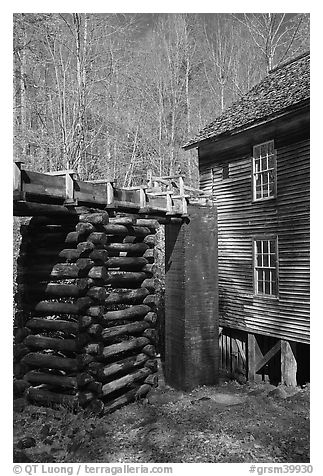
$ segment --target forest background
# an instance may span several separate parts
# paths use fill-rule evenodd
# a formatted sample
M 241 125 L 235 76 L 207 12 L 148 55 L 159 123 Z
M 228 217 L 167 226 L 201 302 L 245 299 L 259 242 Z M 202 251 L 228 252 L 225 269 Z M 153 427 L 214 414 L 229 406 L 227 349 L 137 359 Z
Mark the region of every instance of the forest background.
M 115 179 L 119 186 L 131 186 L 145 181 L 148 169 L 152 169 L 154 175 L 183 174 L 187 184 L 198 186 L 197 156 L 195 151 L 184 152 L 182 146 L 185 142 L 265 76 L 270 69 L 309 49 L 310 31 L 308 14 L 261 13 L 257 14 L 195 13 L 134 13 L 70 13 L 17 13 L 13 15 L 14 27 L 14 157 L 25 162 L 25 167 L 42 172 L 64 169 L 76 169 L 82 179 Z

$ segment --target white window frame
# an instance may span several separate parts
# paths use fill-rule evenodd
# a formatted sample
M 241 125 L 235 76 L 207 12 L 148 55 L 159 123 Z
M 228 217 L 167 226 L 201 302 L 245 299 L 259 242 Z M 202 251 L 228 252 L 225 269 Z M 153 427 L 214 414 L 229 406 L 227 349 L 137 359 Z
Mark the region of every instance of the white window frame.
M 274 140 L 270 140 L 253 146 L 252 167 L 252 184 L 253 201 L 257 202 L 261 201 L 270 200 L 276 197 L 276 184 L 277 180 L 276 159 L 276 151 L 274 148 Z M 265 156 L 261 156 L 258 151 L 264 146 L 268 146 L 268 151 L 271 147 L 272 153 L 267 152 Z M 257 191 L 256 184 L 258 176 L 260 176 L 261 184 L 261 197 L 257 196 Z M 269 167 L 268 161 L 271 156 L 273 159 L 273 166 Z M 264 169 L 262 166 L 262 161 L 266 158 L 266 164 Z M 270 181 L 270 175 L 273 171 L 274 178 L 273 181 Z M 256 165 L 256 161 L 260 160 L 259 161 L 260 169 Z M 264 184 L 263 179 L 265 176 L 267 180 Z M 273 186 L 271 191 L 271 185 Z
M 272 298 L 277 298 L 279 293 L 278 284 L 279 286 L 278 277 L 278 236 L 264 235 L 262 236 L 257 236 L 253 237 L 253 258 L 254 280 L 254 295 Z M 260 287 L 260 282 L 264 283 L 267 282 L 269 286 L 269 292 L 266 292 L 266 283 L 265 288 L 263 283 L 260 290 Z M 261 242 L 261 253 L 259 254 L 257 250 L 257 242 Z M 258 260 L 259 255 L 261 258 L 261 265 L 259 265 Z M 263 279 L 259 281 L 259 273 L 261 273 Z M 265 242 L 267 247 L 267 252 L 264 252 Z M 269 280 L 266 280 L 266 272 L 269 276 Z M 272 243 L 273 242 L 275 243 L 273 252 Z M 273 263 L 271 256 L 274 256 Z M 265 257 L 267 261 L 265 264 Z

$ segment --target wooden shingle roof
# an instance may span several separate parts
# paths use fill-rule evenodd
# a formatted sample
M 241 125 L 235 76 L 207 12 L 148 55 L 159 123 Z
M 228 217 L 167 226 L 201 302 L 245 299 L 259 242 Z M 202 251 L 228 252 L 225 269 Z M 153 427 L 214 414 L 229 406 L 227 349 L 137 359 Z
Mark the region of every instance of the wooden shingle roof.
M 240 99 L 229 107 L 211 123 L 205 127 L 194 137 L 184 144 L 184 149 L 186 149 L 199 146 L 200 142 L 216 140 L 221 136 L 225 136 L 237 133 L 251 126 L 254 126 L 267 120 L 273 119 L 285 111 L 290 110 L 309 100 L 310 92 L 310 54 L 306 53 L 270 71 L 266 77 L 249 91 Z

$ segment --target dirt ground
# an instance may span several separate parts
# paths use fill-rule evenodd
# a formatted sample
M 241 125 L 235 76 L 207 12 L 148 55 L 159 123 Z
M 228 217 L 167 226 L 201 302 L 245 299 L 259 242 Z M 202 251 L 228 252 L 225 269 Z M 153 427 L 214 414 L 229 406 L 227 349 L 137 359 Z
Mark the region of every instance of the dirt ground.
M 189 393 L 182 393 L 164 386 L 152 392 L 147 400 L 133 403 L 101 418 L 88 416 L 83 413 L 73 414 L 66 409 L 47 409 L 43 407 L 29 406 L 14 412 L 14 462 L 90 462 L 119 463 L 123 462 L 142 463 L 177 463 L 258 462 L 293 463 L 310 462 L 310 445 L 309 386 L 288 391 L 268 384 L 239 384 L 234 381 L 211 387 L 200 387 Z

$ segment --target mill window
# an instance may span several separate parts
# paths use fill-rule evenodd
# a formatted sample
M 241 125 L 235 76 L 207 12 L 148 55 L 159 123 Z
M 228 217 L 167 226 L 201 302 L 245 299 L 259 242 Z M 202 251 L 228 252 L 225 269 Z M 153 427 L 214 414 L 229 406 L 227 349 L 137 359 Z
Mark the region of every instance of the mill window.
M 276 296 L 278 293 L 278 288 L 277 257 L 278 243 L 276 236 L 264 239 L 254 239 L 254 278 L 255 294 L 263 295 Z
M 274 140 L 253 146 L 253 200 L 256 201 L 274 198 L 276 193 L 276 156 L 274 148 Z

